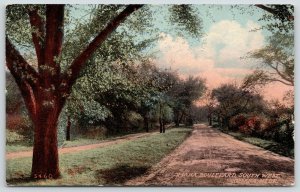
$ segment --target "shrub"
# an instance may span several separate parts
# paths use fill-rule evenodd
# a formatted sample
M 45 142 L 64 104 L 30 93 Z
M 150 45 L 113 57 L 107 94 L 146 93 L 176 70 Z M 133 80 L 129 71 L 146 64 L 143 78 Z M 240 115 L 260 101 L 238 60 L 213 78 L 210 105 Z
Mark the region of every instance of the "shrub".
M 143 126 L 143 119 L 141 115 L 135 112 L 130 112 L 128 115 L 127 120 L 128 118 L 128 126 L 130 126 L 130 128 L 136 129 L 144 127 Z
M 239 132 L 240 132 L 247 135 L 251 135 L 252 133 L 252 129 L 245 124 L 245 125 L 240 126 L 239 128 Z
M 288 121 L 287 120 L 281 121 L 277 121 L 279 120 L 273 118 L 268 120 L 266 119 L 261 119 L 258 127 L 258 123 L 255 125 L 253 125 L 253 121 L 250 121 L 249 124 L 253 131 L 255 131 L 256 132 L 252 133 L 253 135 L 266 139 L 270 139 L 292 148 L 294 147 L 294 141 L 293 137 L 294 125 Z
M 258 137 L 262 137 L 263 133 L 265 130 L 265 124 L 264 126 L 265 119 L 261 116 L 251 116 L 251 117 L 243 119 L 242 117 L 237 118 L 237 123 L 235 124 L 240 125 L 239 127 L 240 128 L 238 128 L 240 132 L 245 134 L 254 136 Z M 243 123 L 244 121 L 244 124 L 241 123 Z M 240 124 L 243 124 L 241 125 Z
M 249 126 L 252 131 L 251 135 L 255 136 L 259 136 L 257 137 L 261 136 L 261 118 L 257 116 L 252 116 L 254 117 L 251 117 L 247 119 L 247 122 L 248 128 Z
M 30 143 L 32 143 L 33 139 L 33 131 L 32 124 L 27 114 L 19 115 L 14 115 L 10 114 L 9 116 L 8 114 L 6 120 L 7 118 L 6 124 L 7 130 L 14 132 L 20 135 Z
M 294 148 L 294 140 L 293 138 L 294 126 L 293 124 L 289 124 L 286 122 L 282 122 L 280 126 L 276 129 L 276 137 L 273 139 L 280 143 L 284 145 L 289 147 L 290 148 Z
M 105 127 L 101 126 L 89 126 L 87 130 L 83 135 L 82 133 L 82 137 L 89 139 L 101 139 L 105 138 L 107 133 L 107 129 Z
M 264 131 L 262 136 L 267 139 L 274 139 L 276 135 L 276 131 L 278 127 L 278 122 L 276 120 L 272 119 L 270 120 L 268 120 L 265 124 L 267 125 L 265 125 L 266 127 Z
M 239 128 L 240 127 L 244 125 L 245 125 L 246 121 L 246 117 L 243 115 L 237 115 L 233 117 L 232 117 L 229 122 L 229 128 L 232 130 L 238 130 Z
M 8 114 L 6 117 L 6 123 L 7 129 L 16 131 L 16 129 L 17 131 L 22 124 L 22 120 L 23 122 L 22 116 L 18 114 L 19 115 L 12 114 Z
M 6 142 L 9 143 L 13 143 L 20 142 L 24 140 L 24 136 L 19 134 L 20 133 L 18 133 L 14 131 L 12 131 L 8 129 L 6 129 Z

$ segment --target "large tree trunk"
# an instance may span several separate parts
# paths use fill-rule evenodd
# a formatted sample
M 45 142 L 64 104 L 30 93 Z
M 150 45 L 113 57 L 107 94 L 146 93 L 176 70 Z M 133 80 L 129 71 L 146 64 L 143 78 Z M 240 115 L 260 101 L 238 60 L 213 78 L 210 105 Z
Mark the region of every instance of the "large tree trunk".
M 37 103 L 37 112 L 33 122 L 34 126 L 34 145 L 33 150 L 32 169 L 31 176 L 36 179 L 58 178 L 60 175 L 59 168 L 58 149 L 57 144 L 58 146 L 57 135 L 57 127 L 58 119 L 61 108 L 57 102 L 53 99 L 53 103 L 45 103 L 46 99 L 52 97 L 42 97 Z
M 58 151 L 57 144 L 57 126 L 52 123 L 49 124 L 44 122 L 41 120 L 34 125 L 35 127 L 34 142 L 33 155 L 32 166 L 31 177 L 39 179 L 42 178 L 42 179 L 53 178 L 57 178 L 60 176 L 59 169 Z

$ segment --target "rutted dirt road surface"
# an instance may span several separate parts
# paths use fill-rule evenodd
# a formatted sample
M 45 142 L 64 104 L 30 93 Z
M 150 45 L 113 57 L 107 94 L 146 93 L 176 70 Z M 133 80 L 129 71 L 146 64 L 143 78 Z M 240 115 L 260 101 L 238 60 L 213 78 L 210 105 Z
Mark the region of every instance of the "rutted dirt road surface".
M 195 126 L 190 137 L 185 140 L 182 144 L 169 155 L 165 157 L 162 161 L 152 168 L 143 176 L 128 181 L 125 185 L 169 186 L 289 186 L 294 185 L 294 160 L 276 154 L 258 147 L 240 141 L 215 129 L 209 127 L 203 124 L 199 124 Z

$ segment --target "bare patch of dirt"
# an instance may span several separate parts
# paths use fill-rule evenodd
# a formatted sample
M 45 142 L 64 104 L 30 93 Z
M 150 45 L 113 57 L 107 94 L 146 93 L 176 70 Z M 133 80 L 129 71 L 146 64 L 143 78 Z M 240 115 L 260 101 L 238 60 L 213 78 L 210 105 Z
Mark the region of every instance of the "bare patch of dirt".
M 209 127 L 203 124 L 200 124 L 195 126 L 191 136 L 186 140 L 175 150 L 171 154 L 166 157 L 159 163 L 150 169 L 142 176 L 125 182 L 125 185 L 164 186 L 290 186 L 294 184 L 294 160 L 271 152 L 250 144 L 238 140 L 215 129 Z

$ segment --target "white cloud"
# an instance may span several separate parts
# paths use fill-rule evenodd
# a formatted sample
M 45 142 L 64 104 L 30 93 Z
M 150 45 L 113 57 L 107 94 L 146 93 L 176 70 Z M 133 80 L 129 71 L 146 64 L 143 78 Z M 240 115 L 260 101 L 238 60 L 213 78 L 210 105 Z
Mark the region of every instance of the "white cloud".
M 161 34 L 161 39 L 158 44 L 159 49 L 162 54 L 158 61 L 160 66 L 166 68 L 172 67 L 171 68 L 179 71 L 183 75 L 199 75 L 207 77 L 207 83 L 215 87 L 219 84 L 241 77 L 251 72 L 250 67 L 243 64 L 245 62 L 239 59 L 250 51 L 262 47 L 264 43 L 264 37 L 260 31 L 256 32 L 250 32 L 250 29 L 259 28 L 259 25 L 254 22 L 249 20 L 245 26 L 243 26 L 236 21 L 224 20 L 217 23 L 213 24 L 207 33 L 204 39 L 204 44 L 198 47 L 191 47 L 187 41 L 180 37 L 174 38 L 167 34 Z
M 187 41 L 180 37 L 174 38 L 167 34 L 161 34 L 162 38 L 159 42 L 159 48 L 162 55 L 157 62 L 163 68 L 170 68 L 177 70 L 182 76 L 193 75 L 198 75 L 206 78 L 208 86 L 211 88 L 215 88 L 221 84 L 241 80 L 246 75 L 252 72 L 252 65 L 243 60 L 240 60 L 240 57 L 245 56 L 246 53 L 260 48 L 264 45 L 264 37 L 261 31 L 255 32 L 249 32 L 252 30 L 260 27 L 258 24 L 250 20 L 243 26 L 236 21 L 224 20 L 212 25 L 205 37 L 203 45 L 198 47 L 191 47 Z M 265 87 L 262 93 L 263 93 L 266 98 L 274 98 L 281 99 L 285 91 L 289 90 L 290 88 L 279 83 L 274 83 Z
M 244 67 L 243 63 L 239 58 L 243 56 L 248 52 L 252 50 L 258 49 L 262 47 L 264 43 L 264 37 L 260 31 L 256 32 L 250 32 L 252 29 L 259 28 L 259 25 L 254 22 L 249 20 L 245 26 L 241 26 L 238 22 L 234 21 L 224 20 L 213 25 L 208 32 L 206 40 L 207 44 L 203 46 L 207 47 L 214 52 L 214 58 L 216 61 L 216 65 L 222 67 L 226 67 L 230 66 L 235 67 Z M 217 49 L 220 44 L 222 47 L 218 52 Z
M 180 37 L 173 39 L 170 35 L 162 34 L 162 38 L 159 42 L 159 48 L 162 54 L 162 56 L 159 61 L 160 66 L 163 67 L 169 68 L 170 67 L 177 70 L 178 69 L 180 73 L 187 74 L 193 74 L 198 73 L 208 68 L 213 68 L 214 64 L 214 61 L 210 58 L 205 57 L 201 56 L 199 58 L 199 54 L 197 51 L 198 48 L 194 48 L 190 47 L 190 46 L 186 40 Z

